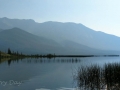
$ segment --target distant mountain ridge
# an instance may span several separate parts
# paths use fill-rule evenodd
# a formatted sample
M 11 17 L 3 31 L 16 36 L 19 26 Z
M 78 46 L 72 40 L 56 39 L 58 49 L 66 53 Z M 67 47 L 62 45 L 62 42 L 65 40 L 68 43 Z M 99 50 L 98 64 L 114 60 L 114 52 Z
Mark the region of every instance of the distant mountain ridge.
M 94 49 L 90 48 L 86 46 L 83 47 L 86 47 L 81 50 L 81 44 L 80 46 L 79 44 L 80 48 L 77 47 L 77 48 L 73 46 L 72 47 L 67 45 L 68 46 L 63 46 L 53 40 L 44 38 L 44 37 L 37 36 L 27 32 L 18 28 L 13 28 L 11 29 L 4 30 L 0 32 L 0 50 L 4 51 L 5 50 L 8 48 L 9 48 L 14 51 L 17 51 L 28 54 L 48 54 L 50 53 L 55 54 L 53 53 L 58 54 L 88 54 L 93 53 Z M 77 44 L 71 43 L 75 45 Z M 87 52 L 83 52 L 85 51 L 87 50 Z
M 40 43 L 45 44 L 42 46 L 47 46 L 46 48 L 49 47 L 49 49 L 48 50 L 43 50 L 41 51 L 50 52 L 57 52 L 76 53 L 92 53 L 106 51 L 120 51 L 120 37 L 119 37 L 101 32 L 97 31 L 95 31 L 81 24 L 72 23 L 68 22 L 69 23 L 53 22 L 51 21 L 42 23 L 38 23 L 33 20 L 29 19 L 30 20 L 24 19 L 14 19 L 4 18 L 0 18 L 0 39 L 2 42 L 2 44 L 0 42 L 0 45 L 4 44 L 5 44 L 5 36 L 3 36 L 3 30 L 1 29 L 5 29 L 4 31 L 7 29 L 11 29 L 12 27 L 12 32 L 18 34 L 17 36 L 16 34 L 16 38 L 19 38 L 20 36 L 19 33 L 25 33 L 29 34 L 28 36 L 26 35 L 24 36 L 31 38 L 31 40 L 34 40 L 30 43 L 36 43 L 36 45 L 36 46 L 33 45 L 32 47 L 38 47 L 39 47 Z M 30 36 L 34 36 L 41 38 L 46 40 L 39 41 L 39 40 L 35 42 L 33 37 Z M 49 46 L 52 46 L 56 51 L 50 49 L 51 48 Z M 40 51 L 40 49 L 37 48 L 33 50 Z M 21 42 L 25 42 L 23 38 L 22 38 Z M 26 45 L 26 48 L 30 47 L 29 46 Z M 9 43 L 12 46 L 10 43 L 12 39 L 11 39 Z M 17 48 L 17 44 L 16 45 L 16 50 Z M 12 36 L 12 34 L 10 31 L 9 34 L 10 32 Z M 17 41 L 19 40 L 16 40 L 17 43 L 18 43 Z M 8 32 L 7 30 L 6 34 Z M 18 28 L 13 28 L 16 27 Z M 29 39 L 28 42 L 29 44 Z M 58 49 L 59 46 L 59 51 Z M 17 37 L 18 35 L 19 37 Z M 20 46 L 19 44 L 18 46 Z M 46 45 L 50 45 L 48 46 Z M 18 30 L 19 29 L 21 30 Z M 26 31 L 28 32 L 25 32 Z M 39 42 L 39 45 L 38 43 Z M 38 44 L 38 46 L 37 45 Z
M 0 49 L 3 50 L 8 49 L 6 48 L 11 48 L 12 50 L 16 50 L 21 52 L 28 53 L 30 52 L 35 53 L 39 52 L 40 54 L 40 52 L 43 53 L 49 53 L 50 49 L 53 54 L 55 52 L 55 48 L 59 48 L 60 47 L 59 44 L 58 45 L 55 41 L 41 37 L 34 35 L 18 28 L 14 28 L 12 29 L 5 30 L 0 32 Z M 48 49 L 48 52 L 47 51 Z

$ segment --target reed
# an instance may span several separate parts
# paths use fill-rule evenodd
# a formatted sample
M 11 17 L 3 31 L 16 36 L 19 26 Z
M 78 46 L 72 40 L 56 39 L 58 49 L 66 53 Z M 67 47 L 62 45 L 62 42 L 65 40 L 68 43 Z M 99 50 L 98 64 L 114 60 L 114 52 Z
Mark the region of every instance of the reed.
M 120 63 L 112 63 L 114 64 L 109 63 L 107 64 L 106 64 L 102 67 L 98 66 L 100 65 L 83 66 L 82 66 L 78 69 L 76 78 L 78 87 L 81 89 L 79 90 L 120 90 Z

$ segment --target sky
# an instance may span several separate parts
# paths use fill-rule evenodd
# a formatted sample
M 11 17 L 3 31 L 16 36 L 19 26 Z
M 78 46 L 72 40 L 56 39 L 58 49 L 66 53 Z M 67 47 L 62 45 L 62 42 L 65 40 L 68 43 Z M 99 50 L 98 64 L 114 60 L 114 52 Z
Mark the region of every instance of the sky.
M 40 23 L 48 21 L 68 22 L 80 23 L 88 27 L 97 31 L 100 31 L 115 35 L 120 36 L 120 0 L 0 0 L 0 18 L 5 17 L 7 17 L 12 19 L 16 18 L 17 19 L 32 19 Z

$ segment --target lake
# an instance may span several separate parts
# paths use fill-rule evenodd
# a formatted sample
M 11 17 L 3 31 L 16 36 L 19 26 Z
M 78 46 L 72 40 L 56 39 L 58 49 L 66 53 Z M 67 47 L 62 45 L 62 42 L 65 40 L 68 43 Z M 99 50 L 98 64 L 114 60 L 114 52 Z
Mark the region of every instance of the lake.
M 78 87 L 77 86 L 75 79 L 74 81 L 74 76 L 75 76 L 77 71 L 79 67 L 84 66 L 88 66 L 96 64 L 100 66 L 101 67 L 106 63 L 119 63 L 120 61 L 120 57 L 96 57 L 76 58 L 69 58 L 65 57 L 67 58 L 50 58 L 52 59 L 44 58 L 30 58 L 14 60 L 1 60 L 0 63 L 0 73 L 1 71 L 0 78 L 0 90 L 73 90 Z

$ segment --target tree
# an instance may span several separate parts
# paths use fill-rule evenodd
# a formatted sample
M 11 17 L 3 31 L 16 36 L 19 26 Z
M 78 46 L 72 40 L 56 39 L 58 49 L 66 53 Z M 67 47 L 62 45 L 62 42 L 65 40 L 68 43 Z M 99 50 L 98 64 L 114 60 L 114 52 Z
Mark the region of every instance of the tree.
M 11 51 L 9 47 L 8 50 L 8 54 L 11 54 Z

